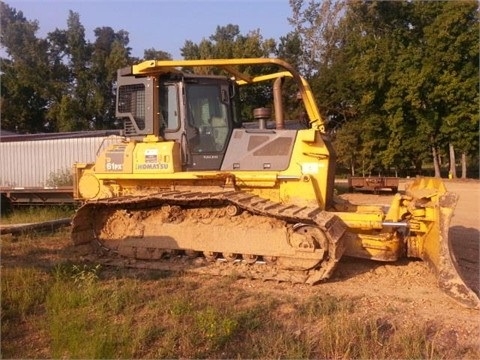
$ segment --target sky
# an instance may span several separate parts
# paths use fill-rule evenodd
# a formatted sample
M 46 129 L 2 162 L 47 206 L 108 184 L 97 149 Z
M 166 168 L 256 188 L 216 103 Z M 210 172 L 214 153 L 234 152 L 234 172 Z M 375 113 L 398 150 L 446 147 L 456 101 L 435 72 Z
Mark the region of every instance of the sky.
M 66 30 L 69 10 L 78 13 L 88 41 L 94 41 L 94 29 L 98 27 L 110 27 L 115 31 L 124 30 L 129 33 L 129 45 L 132 49 L 131 55 L 142 58 L 145 49 L 153 48 L 170 53 L 174 59 L 181 59 L 180 50 L 188 39 L 197 44 L 204 38 L 207 39 L 216 32 L 217 26 L 238 25 L 241 34 L 245 35 L 250 31 L 259 29 L 264 39 L 271 38 L 277 40 L 294 29 L 287 23 L 292 11 L 287 0 L 2 0 L 17 11 L 22 11 L 25 18 L 30 21 L 37 20 L 40 28 L 36 36 L 44 39 L 48 33 L 56 29 Z

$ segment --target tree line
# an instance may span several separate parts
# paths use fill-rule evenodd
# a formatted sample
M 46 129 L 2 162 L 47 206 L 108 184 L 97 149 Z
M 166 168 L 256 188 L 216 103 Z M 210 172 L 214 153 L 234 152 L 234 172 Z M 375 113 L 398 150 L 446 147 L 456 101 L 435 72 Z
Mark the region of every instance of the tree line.
M 335 144 L 338 164 L 352 175 L 363 174 L 433 175 L 438 177 L 447 172 L 453 177 L 457 177 L 457 164 L 463 179 L 469 172 L 478 178 L 479 144 L 479 10 L 477 1 L 392 1 L 290 0 L 291 14 L 288 20 L 293 29 L 278 40 L 264 38 L 258 28 L 243 34 L 237 24 L 217 25 L 216 32 L 197 43 L 187 39 L 179 53 L 185 59 L 267 57 L 280 57 L 295 66 L 310 83 L 322 114 L 328 121 L 327 129 Z M 132 57 L 128 31 L 98 26 L 94 31 L 94 41 L 88 41 L 78 12 L 69 11 L 66 29 L 56 29 L 44 38 L 36 36 L 40 23 L 26 19 L 22 12 L 0 1 L 0 44 L 8 56 L 1 59 L 1 96 L 2 128 L 24 133 L 118 128 L 115 117 L 115 81 L 117 69 L 147 59 L 172 59 L 170 53 L 152 48 L 145 49 L 143 58 Z M 251 118 L 251 109 L 267 105 L 271 102 L 270 95 L 260 86 L 242 94 L 242 112 L 245 118 Z M 293 119 L 301 115 L 294 95 L 285 99 L 288 115 Z M 245 70 L 255 74 L 255 68 Z

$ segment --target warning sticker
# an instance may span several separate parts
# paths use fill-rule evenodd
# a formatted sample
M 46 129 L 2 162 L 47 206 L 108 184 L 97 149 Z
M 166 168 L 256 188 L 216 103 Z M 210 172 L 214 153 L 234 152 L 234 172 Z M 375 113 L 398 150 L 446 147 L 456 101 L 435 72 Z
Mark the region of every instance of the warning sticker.
M 145 163 L 158 163 L 158 149 L 146 149 L 145 152 Z

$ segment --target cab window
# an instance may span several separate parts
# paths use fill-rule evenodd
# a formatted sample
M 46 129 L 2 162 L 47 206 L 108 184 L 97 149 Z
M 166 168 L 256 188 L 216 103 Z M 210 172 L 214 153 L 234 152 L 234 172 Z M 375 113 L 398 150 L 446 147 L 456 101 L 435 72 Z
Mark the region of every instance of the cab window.
M 194 152 L 215 152 L 222 151 L 225 147 L 229 131 L 228 118 L 228 111 L 227 104 L 222 103 L 220 87 L 216 84 L 188 84 L 187 89 L 188 117 L 189 125 L 195 128 L 199 137 L 192 142 Z
M 177 85 L 174 83 L 162 83 L 160 87 L 160 100 L 159 104 L 160 108 L 159 118 L 160 124 L 160 128 L 164 131 L 175 131 L 179 129 L 180 122 L 179 119 L 179 114 Z

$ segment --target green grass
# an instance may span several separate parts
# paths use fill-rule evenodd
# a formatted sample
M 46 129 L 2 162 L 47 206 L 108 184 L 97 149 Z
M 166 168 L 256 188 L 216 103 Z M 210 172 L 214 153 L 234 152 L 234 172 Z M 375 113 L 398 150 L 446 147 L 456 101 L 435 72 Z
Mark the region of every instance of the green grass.
M 133 351 L 130 341 L 130 324 L 132 315 L 128 312 L 119 317 L 123 297 L 128 297 L 133 289 L 109 287 L 105 290 L 97 280 L 96 270 L 80 270 L 73 268 L 74 276 L 54 275 L 55 279 L 46 299 L 45 306 L 46 312 L 45 327 L 51 339 L 51 349 L 52 357 L 57 358 L 65 357 L 72 358 L 133 358 Z
M 44 334 L 49 356 L 55 358 L 302 358 L 331 358 L 339 359 L 362 358 L 444 358 L 437 348 L 436 330 L 421 324 L 413 327 L 404 327 L 388 319 L 355 316 L 355 300 L 316 295 L 299 302 L 289 297 L 279 299 L 271 295 L 260 295 L 231 287 L 218 282 L 201 285 L 202 277 L 192 278 L 177 276 L 152 280 L 104 275 L 101 266 L 61 263 L 48 272 L 26 268 L 4 269 L 2 273 L 2 348 L 4 357 L 30 357 L 32 349 L 18 348 L 9 343 L 17 321 L 32 321 L 40 324 L 36 331 Z M 474 350 L 468 349 L 457 349 L 453 356 Z M 286 306 L 289 310 L 288 315 L 282 311 Z
M 358 312 L 356 298 L 318 294 L 302 297 L 293 293 L 259 292 L 253 287 L 235 286 L 241 281 L 236 276 L 215 278 L 165 272 L 104 268 L 95 264 L 67 259 L 68 230 L 64 229 L 49 235 L 22 235 L 14 240 L 7 237 L 2 238 L 1 300 L 1 358 L 144 358 L 318 358 L 339 359 L 366 358 L 370 359 L 409 358 L 435 359 L 440 358 L 480 358 L 480 350 L 456 345 L 447 347 L 441 333 L 442 325 L 433 323 L 406 324 L 392 312 L 384 311 L 382 316 L 375 308 L 368 314 Z
M 32 268 L 3 268 L 1 276 L 1 298 L 2 314 L 1 312 L 2 325 L 7 321 L 23 320 L 45 302 L 46 293 L 48 292 L 49 282 L 48 276 L 40 271 Z
M 30 223 L 46 221 L 59 219 L 71 217 L 75 214 L 75 210 L 73 206 L 40 206 L 36 207 L 32 206 L 33 207 L 17 207 L 12 211 L 6 214 L 2 214 L 1 219 L 1 224 L 15 224 Z

